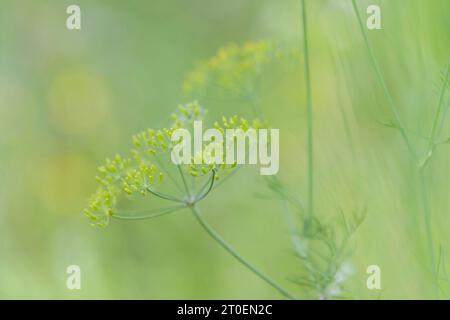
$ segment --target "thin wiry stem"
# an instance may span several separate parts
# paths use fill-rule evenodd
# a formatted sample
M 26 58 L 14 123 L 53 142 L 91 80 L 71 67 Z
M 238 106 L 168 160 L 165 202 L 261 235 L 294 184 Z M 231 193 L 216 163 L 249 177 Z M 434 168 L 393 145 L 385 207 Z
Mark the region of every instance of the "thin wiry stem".
M 437 263 L 436 270 L 436 282 L 438 293 L 440 293 L 441 289 L 439 286 L 440 274 L 442 263 L 443 256 L 442 247 L 443 246 L 439 245 L 439 251 Z
M 197 179 L 193 178 L 192 180 L 191 178 L 191 189 L 193 194 L 197 193 L 196 192 L 197 186 Z
M 425 179 L 425 174 L 424 172 L 426 163 L 428 162 L 432 155 L 433 151 L 437 144 L 435 141 L 439 136 L 440 132 L 440 124 L 444 123 L 446 109 L 443 109 L 443 103 L 447 87 L 450 70 L 450 64 L 448 64 L 442 88 L 440 94 L 437 107 L 430 134 L 428 147 L 426 156 L 425 157 L 420 168 L 420 172 L 421 194 L 422 198 L 424 219 L 427 239 L 428 249 L 430 253 L 431 266 L 434 277 L 433 284 L 437 297 L 439 297 L 439 287 L 438 283 L 439 277 L 439 263 L 436 267 L 432 234 L 431 217 L 427 192 L 427 187 Z
M 308 211 L 311 219 L 314 215 L 314 175 L 313 152 L 314 152 L 313 145 L 313 120 L 312 101 L 311 82 L 310 67 L 309 56 L 308 37 L 307 18 L 306 5 L 305 0 L 301 0 L 302 10 L 303 36 L 303 51 L 305 63 L 305 76 L 306 88 L 307 110 L 307 137 L 308 159 Z
M 186 181 L 184 174 L 182 170 L 181 165 L 177 165 L 177 168 L 183 182 L 184 187 L 187 195 L 189 198 L 191 195 L 191 193 Z
M 148 188 L 145 189 L 152 194 L 163 199 L 176 202 L 184 203 L 184 201 L 175 197 L 159 192 L 155 191 L 148 187 Z
M 424 172 L 424 167 L 432 155 L 429 151 L 424 160 L 419 163 L 416 152 L 414 150 L 406 133 L 405 128 L 401 120 L 398 110 L 388 89 L 370 43 L 361 18 L 359 14 L 359 10 L 355 0 L 352 0 L 353 9 L 357 17 L 361 32 L 373 66 L 379 82 L 382 87 L 398 126 L 404 141 L 413 159 L 418 166 L 419 171 L 420 187 L 423 208 L 423 212 L 427 237 L 427 242 L 431 263 L 433 278 L 433 284 L 436 291 L 436 295 L 439 296 L 439 292 L 436 280 L 436 265 L 434 256 L 431 223 L 431 214 L 429 208 L 427 189 Z M 433 142 L 434 137 L 432 133 L 430 138 Z M 440 113 L 439 108 L 437 109 L 438 113 Z M 436 129 L 432 129 L 433 132 Z
M 286 220 L 289 234 L 292 246 L 294 247 L 296 253 L 300 256 L 305 256 L 305 249 L 302 244 L 302 242 L 295 227 L 294 219 L 294 215 L 291 210 L 289 206 L 289 201 L 285 199 L 285 200 L 282 201 Z
M 175 197 L 174 196 L 163 193 L 156 191 L 149 187 L 146 187 L 145 190 L 150 193 L 158 197 L 166 200 L 171 201 L 177 202 L 184 203 L 184 201 Z M 117 181 L 124 181 L 124 179 L 122 178 Z
M 197 199 L 206 189 L 210 185 L 211 181 L 211 180 L 213 173 L 212 173 L 207 180 L 200 188 L 196 194 L 195 198 Z
M 431 158 L 436 147 L 443 143 L 436 141 L 439 137 L 445 122 L 446 114 L 448 110 L 449 105 L 448 102 L 444 109 L 444 104 L 445 94 L 447 89 L 450 70 L 450 64 L 448 64 L 444 81 L 442 88 L 440 92 L 438 103 L 432 126 L 430 135 L 427 140 L 428 140 L 428 147 L 424 158 L 418 167 L 421 169 L 425 168 L 425 167 Z
M 181 205 L 179 206 L 175 206 L 171 207 L 161 208 L 153 210 L 136 211 L 130 212 L 124 212 L 117 214 L 115 214 L 111 217 L 123 220 L 140 220 L 153 218 L 168 214 L 174 212 L 183 208 L 185 208 L 185 205 Z
M 375 71 L 378 80 L 381 86 L 388 101 L 389 106 L 392 113 L 394 117 L 403 139 L 411 155 L 416 162 L 417 160 L 417 156 L 415 150 L 414 150 L 407 134 L 406 133 L 404 125 L 397 108 L 387 86 L 381 71 L 381 69 L 376 58 L 372 47 L 370 43 L 362 20 L 359 14 L 359 10 L 355 0 L 352 0 L 353 8 L 357 18 L 359 24 L 360 30 L 363 36 L 364 42 L 369 54 L 371 62 Z
M 437 296 L 439 293 L 437 286 L 437 273 L 433 243 L 431 221 L 431 217 L 428 198 L 424 171 L 423 168 L 420 172 L 421 195 L 422 199 L 423 211 L 424 216 L 425 228 L 427 240 L 427 244 L 430 257 L 431 265 L 433 276 L 433 286 L 436 291 Z
M 204 230 L 220 245 L 229 253 L 241 263 L 254 273 L 256 275 L 277 290 L 282 294 L 289 299 L 293 300 L 295 299 L 292 295 L 266 275 L 257 269 L 244 258 L 229 244 L 217 233 L 201 215 L 198 208 L 195 205 L 190 208 L 199 223 Z
M 182 188 L 179 184 L 178 182 L 168 169 L 165 167 L 163 163 L 157 155 L 154 155 L 154 157 L 156 161 L 163 171 L 167 174 L 170 179 L 174 184 L 178 190 L 182 193 L 183 193 L 183 189 Z
M 218 187 L 225 182 L 235 174 L 243 167 L 241 166 L 239 166 L 235 168 L 228 174 L 223 178 L 219 180 L 214 185 L 213 190 L 214 190 Z
M 213 168 L 212 173 L 212 174 L 210 178 L 204 186 L 204 188 L 203 186 L 198 194 L 197 194 L 195 198 L 195 202 L 201 201 L 203 199 L 210 193 L 213 187 L 215 180 L 216 172 Z M 209 188 L 206 189 L 206 187 L 207 187 Z M 206 190 L 205 192 L 205 188 Z
M 447 66 L 446 72 L 442 88 L 440 94 L 436 111 L 430 135 L 429 143 L 428 148 L 428 152 L 431 152 L 435 145 L 435 141 L 438 137 L 444 122 L 445 116 L 444 101 L 446 91 L 448 86 L 448 82 L 450 70 L 450 62 Z M 443 115 L 441 119 L 441 114 Z M 448 108 L 448 103 L 447 106 Z
M 265 178 L 268 184 L 269 184 L 269 188 L 273 190 L 278 196 L 279 194 L 279 198 L 283 200 L 286 200 L 293 205 L 299 209 L 300 213 L 305 214 L 307 215 L 308 213 L 302 199 L 297 199 L 297 197 L 287 191 L 277 177 L 276 176 L 270 179 L 268 178 Z

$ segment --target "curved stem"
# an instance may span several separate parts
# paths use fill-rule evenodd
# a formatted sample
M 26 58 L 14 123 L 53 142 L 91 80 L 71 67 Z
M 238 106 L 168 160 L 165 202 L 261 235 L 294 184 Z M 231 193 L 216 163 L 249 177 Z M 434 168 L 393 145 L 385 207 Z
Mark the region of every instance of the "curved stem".
M 446 108 L 444 108 L 444 98 L 448 87 L 448 83 L 450 72 L 450 63 L 448 63 L 444 79 L 442 88 L 440 92 L 438 103 L 434 119 L 432 128 L 430 134 L 429 144 L 428 148 L 428 152 L 432 151 L 432 150 L 435 145 L 435 139 L 438 138 L 444 124 L 445 120 L 446 111 L 448 108 L 448 103 Z
M 406 135 L 405 127 L 401 118 L 399 112 L 391 94 L 387 86 L 381 71 L 381 69 L 376 58 L 372 47 L 370 43 L 362 20 L 359 14 L 359 10 L 355 0 L 352 0 L 353 9 L 356 15 L 360 29 L 361 33 L 362 33 L 365 45 L 369 54 L 370 59 L 376 74 L 378 81 L 380 84 L 388 101 L 389 106 L 397 124 L 403 139 L 413 159 L 417 162 L 417 155 L 413 147 L 407 134 Z
M 245 266 L 260 278 L 277 290 L 282 294 L 289 299 L 293 300 L 295 299 L 292 295 L 271 279 L 267 276 L 257 269 L 244 258 L 229 244 L 208 224 L 208 222 L 203 219 L 197 207 L 192 205 L 191 209 L 197 220 L 204 230 L 219 244 L 229 253 L 241 263 Z
M 227 170 L 233 170 L 224 177 L 219 180 L 215 183 L 213 188 L 212 191 L 216 189 L 218 187 L 225 182 L 235 174 L 242 168 L 242 166 L 238 166 L 238 167 L 230 169 Z
M 197 202 L 203 199 L 209 194 L 213 187 L 215 180 L 215 178 L 216 172 L 214 168 L 212 171 L 212 174 L 210 178 L 207 182 L 201 189 L 200 191 L 195 198 L 196 203 Z M 208 187 L 207 189 L 205 188 Z
M 153 218 L 168 214 L 176 211 L 181 209 L 185 207 L 185 205 L 179 205 L 181 206 L 176 206 L 172 207 L 162 208 L 154 210 L 149 210 L 133 212 L 129 212 L 125 214 L 122 211 L 122 214 L 115 214 L 111 217 L 123 220 L 140 220 Z
M 145 189 L 152 194 L 163 199 L 176 202 L 184 203 L 184 201 L 180 199 L 173 197 L 174 196 L 164 194 L 151 189 L 152 188 L 148 187 Z
M 173 196 L 163 193 L 156 191 L 149 187 L 146 187 L 145 190 L 150 193 L 160 198 L 170 201 L 182 203 L 186 203 L 184 201 Z M 124 181 L 123 177 L 120 181 Z
M 439 296 L 439 291 L 437 283 L 437 273 L 433 245 L 431 219 L 431 214 L 429 206 L 424 170 L 426 165 L 430 158 L 436 132 L 437 124 L 441 112 L 440 108 L 441 100 L 439 103 L 430 138 L 429 150 L 423 161 L 419 162 L 417 155 L 407 135 L 397 107 L 387 86 L 376 58 L 372 47 L 369 41 L 364 25 L 358 11 L 359 10 L 355 0 L 352 0 L 353 9 L 357 17 L 360 29 L 374 69 L 380 84 L 388 101 L 389 105 L 394 116 L 404 141 L 414 161 L 418 166 L 420 185 L 420 190 L 422 199 L 423 211 L 427 240 L 427 244 L 430 257 L 433 277 L 433 285 L 437 296 Z M 446 78 L 448 80 L 448 68 Z M 445 80 L 443 90 L 445 89 Z

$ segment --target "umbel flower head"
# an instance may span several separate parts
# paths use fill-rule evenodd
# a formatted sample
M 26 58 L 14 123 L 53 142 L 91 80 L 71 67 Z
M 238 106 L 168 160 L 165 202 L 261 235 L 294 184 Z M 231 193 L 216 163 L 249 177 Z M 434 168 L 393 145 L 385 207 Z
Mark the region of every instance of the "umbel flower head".
M 195 121 L 203 121 L 207 112 L 196 101 L 178 107 L 177 111 L 172 114 L 172 123 L 170 127 L 159 129 L 149 129 L 137 134 L 132 137 L 133 148 L 127 158 L 117 155 L 112 159 L 106 159 L 105 163 L 98 168 L 98 174 L 96 178 L 99 184 L 97 191 L 91 198 L 87 207 L 84 212 L 94 225 L 103 227 L 107 225 L 111 217 L 126 219 L 139 219 L 148 218 L 176 211 L 191 206 L 205 198 L 217 185 L 216 181 L 225 178 L 237 167 L 236 163 L 231 164 L 206 162 L 203 156 L 206 152 L 204 145 L 201 154 L 193 154 L 191 164 L 176 165 L 170 161 L 170 154 L 177 142 L 172 137 L 176 129 L 184 128 L 191 131 Z M 125 214 L 116 208 L 122 197 L 134 198 L 148 196 L 157 197 L 166 201 L 171 202 L 171 206 L 146 211 L 142 213 Z M 252 121 L 235 116 L 224 118 L 214 123 L 214 127 L 222 133 L 227 129 L 240 129 L 244 132 L 250 128 L 259 129 L 267 128 L 267 124 L 256 119 Z M 226 158 L 228 141 L 224 140 L 222 158 Z
M 151 128 L 132 137 L 133 147 L 130 157 L 124 158 L 117 156 L 99 168 L 99 186 L 85 210 L 85 214 L 95 226 L 106 226 L 111 218 L 130 219 L 146 219 L 170 213 L 188 207 L 203 229 L 232 256 L 269 285 L 289 299 L 294 299 L 293 295 L 251 264 L 218 234 L 202 216 L 197 204 L 235 172 L 242 159 L 238 153 L 238 162 L 228 161 L 227 155 L 232 155 L 234 151 L 234 141 L 242 142 L 245 137 L 239 136 L 250 128 L 257 130 L 261 129 L 262 137 L 258 144 L 259 155 L 273 141 L 277 142 L 278 134 L 276 129 L 274 135 L 263 137 L 268 130 L 267 124 L 256 119 L 251 121 L 235 116 L 225 117 L 213 124 L 214 130 L 208 131 L 215 137 L 206 145 L 201 145 L 200 150 L 194 146 L 194 154 L 186 156 L 183 150 L 183 162 L 173 161 L 173 152 L 180 144 L 177 133 L 186 130 L 195 130 L 197 123 L 205 118 L 207 112 L 196 101 L 182 106 L 172 115 L 172 123 L 170 127 L 156 130 Z M 260 86 L 258 79 L 264 69 L 274 60 L 288 56 L 295 52 L 283 53 L 268 42 L 248 43 L 241 47 L 231 45 L 220 50 L 215 56 L 205 63 L 198 66 L 188 77 L 183 86 L 187 95 L 191 97 L 204 97 L 212 92 L 223 97 L 243 99 L 252 105 L 254 114 L 261 116 L 258 93 Z M 171 202 L 172 206 L 127 214 L 117 208 L 122 197 L 148 197 L 160 198 L 165 201 Z M 222 138 L 224 132 L 239 131 L 238 136 Z M 254 140 L 249 137 L 249 147 L 254 148 Z M 207 161 L 204 156 L 209 154 L 215 161 Z M 167 158 L 170 153 L 171 164 Z M 275 169 L 278 170 L 278 158 Z M 172 188 L 164 189 L 168 184 Z M 255 134 L 253 130 L 248 134 Z

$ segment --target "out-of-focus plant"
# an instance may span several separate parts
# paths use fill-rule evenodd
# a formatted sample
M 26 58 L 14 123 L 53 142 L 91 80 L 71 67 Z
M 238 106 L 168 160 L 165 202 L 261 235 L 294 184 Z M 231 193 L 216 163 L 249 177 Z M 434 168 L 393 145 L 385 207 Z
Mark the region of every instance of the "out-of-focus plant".
M 296 256 L 300 258 L 300 270 L 298 275 L 292 278 L 293 282 L 302 288 L 302 297 L 306 298 L 327 299 L 340 296 L 345 282 L 350 275 L 351 265 L 347 261 L 350 252 L 349 245 L 351 236 L 364 219 L 365 212 L 355 212 L 351 218 L 346 218 L 342 211 L 342 221 L 323 222 L 321 217 L 314 214 L 314 198 L 313 119 L 309 59 L 306 18 L 306 10 L 302 1 L 303 7 L 304 35 L 303 54 L 305 70 L 307 121 L 308 193 L 308 202 L 306 207 L 294 196 L 290 194 L 278 178 L 266 178 L 267 186 L 282 200 L 284 213 Z M 253 44 L 247 44 L 241 47 L 233 45 L 219 50 L 217 54 L 207 62 L 200 65 L 188 78 L 185 83 L 185 91 L 195 91 L 204 96 L 250 97 L 252 104 L 253 112 L 262 113 L 260 104 L 259 79 L 262 75 L 265 66 L 286 61 L 299 61 L 300 56 L 297 48 L 284 50 L 269 42 L 260 42 Z M 297 215 L 292 212 L 293 208 L 301 214 Z
M 172 115 L 173 122 L 170 127 L 157 130 L 151 128 L 132 137 L 134 147 L 131 152 L 131 157 L 123 157 L 117 154 L 112 160 L 107 159 L 105 164 L 99 167 L 99 174 L 97 178 L 100 185 L 97 191 L 93 196 L 85 210 L 85 215 L 91 220 L 93 225 L 103 227 L 107 225 L 111 218 L 134 220 L 154 218 L 184 209 L 190 209 L 199 223 L 209 235 L 234 257 L 258 276 L 276 289 L 286 297 L 292 299 L 292 295 L 271 279 L 251 264 L 218 234 L 201 215 L 198 203 L 205 199 L 213 189 L 226 179 L 237 166 L 237 164 L 222 164 L 208 163 L 203 158 L 190 164 L 176 165 L 168 159 L 173 148 L 179 141 L 173 141 L 172 136 L 175 130 L 181 128 L 191 130 L 195 121 L 204 119 L 206 112 L 196 101 L 179 107 L 177 112 Z M 132 199 L 138 197 L 157 197 L 171 204 L 162 208 L 131 212 L 126 212 L 119 209 L 120 200 L 125 197 Z M 251 121 L 233 116 L 214 123 L 214 127 L 222 132 L 226 129 L 240 129 L 244 133 L 250 128 L 258 130 L 268 126 L 256 118 Z M 223 157 L 224 161 L 227 154 L 226 140 L 223 140 Z M 204 145 L 200 157 L 205 154 L 207 145 Z M 200 155 L 195 154 L 192 160 Z
M 183 84 L 183 90 L 187 97 L 194 97 L 201 100 L 235 100 L 242 101 L 250 105 L 254 115 L 261 117 L 262 111 L 260 107 L 261 93 L 261 81 L 269 68 L 282 61 L 288 62 L 295 60 L 298 56 L 298 52 L 296 48 L 285 49 L 270 41 L 257 41 L 255 42 L 248 42 L 240 46 L 235 44 L 231 44 L 219 49 L 215 55 L 205 62 L 199 63 L 193 71 L 188 74 Z
M 298 275 L 291 277 L 292 282 L 302 287 L 304 297 L 312 299 L 322 299 L 341 298 L 345 291 L 345 282 L 353 272 L 353 268 L 348 260 L 352 252 L 351 240 L 352 236 L 364 220 L 367 210 L 355 210 L 348 217 L 341 209 L 339 216 L 329 221 L 325 221 L 317 215 L 312 217 L 299 197 L 291 193 L 277 177 L 266 178 L 269 188 L 281 202 L 286 222 L 289 228 L 288 232 L 295 255 L 301 261 L 301 270 Z
M 351 250 L 350 242 L 353 234 L 363 222 L 367 210 L 355 211 L 348 218 L 341 209 L 339 220 L 325 221 L 322 216 L 315 214 L 314 199 L 314 157 L 312 87 L 309 53 L 307 13 L 306 2 L 301 0 L 303 41 L 302 48 L 304 67 L 306 100 L 307 174 L 307 201 L 306 205 L 294 194 L 288 190 L 278 177 L 266 178 L 267 185 L 282 203 L 291 243 L 296 257 L 300 260 L 301 269 L 297 275 L 291 277 L 291 281 L 302 288 L 303 297 L 311 299 L 322 299 L 341 298 L 345 291 L 345 282 L 352 273 L 352 266 L 348 261 Z
M 231 44 L 220 49 L 215 56 L 206 62 L 198 65 L 188 76 L 183 85 L 183 90 L 188 94 L 192 94 L 196 96 L 202 96 L 207 91 L 210 95 L 212 90 L 227 98 L 230 95 L 251 95 L 255 90 L 255 78 L 261 75 L 265 68 L 274 58 L 274 45 L 270 42 L 260 41 L 262 42 L 249 42 L 241 47 L 235 44 Z
M 389 126 L 397 129 L 400 133 L 403 141 L 409 151 L 410 159 L 414 163 L 419 180 L 419 186 L 422 204 L 422 209 L 424 225 L 426 236 L 427 249 L 429 256 L 432 273 L 432 282 L 437 298 L 440 294 L 439 283 L 439 265 L 436 261 L 436 249 L 434 244 L 431 219 L 431 214 L 429 202 L 428 187 L 426 181 L 426 169 L 427 165 L 434 154 L 437 147 L 450 141 L 450 138 L 441 139 L 441 136 L 448 112 L 449 106 L 448 95 L 450 87 L 449 77 L 450 73 L 450 62 L 447 62 L 445 69 L 442 73 L 442 82 L 436 107 L 435 107 L 432 125 L 430 131 L 429 136 L 424 138 L 428 141 L 424 152 L 418 149 L 411 141 L 408 131 L 397 106 L 386 83 L 379 64 L 363 23 L 356 0 L 352 0 L 352 4 L 368 54 L 370 62 L 372 65 L 379 83 L 382 89 L 394 119 Z
M 124 159 L 118 155 L 100 167 L 98 179 L 100 186 L 85 212 L 95 225 L 105 226 L 111 218 L 126 219 L 148 219 L 187 208 L 191 210 L 202 227 L 224 248 L 239 261 L 289 299 L 292 295 L 249 263 L 232 248 L 203 218 L 199 211 L 198 204 L 203 199 L 222 182 L 238 169 L 236 165 L 178 165 L 174 174 L 167 164 L 167 155 L 174 146 L 170 138 L 176 128 L 186 128 L 192 131 L 193 121 L 204 119 L 206 111 L 195 102 L 179 108 L 178 112 L 172 115 L 173 122 L 170 127 L 160 130 L 148 130 L 133 137 L 132 157 Z M 306 32 L 305 28 L 305 47 L 304 51 L 307 89 L 308 177 L 308 203 L 307 208 L 287 193 L 286 189 L 278 178 L 266 179 L 269 189 L 277 194 L 283 202 L 285 215 L 294 249 L 301 262 L 301 272 L 291 280 L 303 289 L 303 297 L 326 299 L 339 296 L 343 289 L 344 282 L 350 273 L 351 267 L 346 262 L 350 237 L 362 221 L 363 215 L 354 214 L 352 219 L 343 218 L 341 222 L 324 223 L 319 216 L 313 215 L 313 145 L 311 87 Z M 255 114 L 262 118 L 259 82 L 267 66 L 286 60 L 299 60 L 299 53 L 298 49 L 282 50 L 271 42 L 261 41 L 240 46 L 230 45 L 219 50 L 215 56 L 200 65 L 188 76 L 183 85 L 185 93 L 189 96 L 207 97 L 242 98 L 249 102 Z M 174 204 L 167 207 L 139 212 L 124 212 L 116 208 L 120 197 L 134 197 L 139 196 L 155 196 Z M 250 125 L 248 120 L 232 117 L 215 123 L 214 127 L 220 130 L 236 127 L 246 130 Z M 257 129 L 267 127 L 267 124 L 256 119 L 251 122 L 251 126 Z M 292 211 L 292 205 L 302 214 L 296 216 Z M 170 179 L 171 189 L 168 193 L 163 187 L 168 184 Z

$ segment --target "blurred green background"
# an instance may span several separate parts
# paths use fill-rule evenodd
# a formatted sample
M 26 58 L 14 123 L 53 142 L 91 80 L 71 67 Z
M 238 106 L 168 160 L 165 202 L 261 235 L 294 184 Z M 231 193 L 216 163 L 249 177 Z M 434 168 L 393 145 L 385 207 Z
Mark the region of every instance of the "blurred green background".
M 130 136 L 149 127 L 163 127 L 169 123 L 169 115 L 179 103 L 186 102 L 181 89 L 183 79 L 196 64 L 210 57 L 223 45 L 258 40 L 272 40 L 285 46 L 298 47 L 302 42 L 300 1 L 240 0 L 218 1 L 195 0 L 109 1 L 75 1 L 81 7 L 82 31 L 66 30 L 66 9 L 73 1 L 0 0 L 0 298 L 125 298 L 174 299 L 281 298 L 279 294 L 248 271 L 210 240 L 188 211 L 143 222 L 114 221 L 105 229 L 92 228 L 82 213 L 88 197 L 94 192 L 96 168 L 104 158 L 131 149 Z M 393 120 L 384 95 L 374 75 L 349 0 L 309 0 L 308 5 L 315 133 L 316 203 L 318 215 L 325 220 L 335 216 L 340 208 L 346 212 L 366 206 L 369 214 L 354 238 L 355 252 L 350 258 L 355 270 L 345 287 L 356 298 L 434 298 L 416 172 L 397 131 L 382 125 Z M 440 74 L 450 55 L 450 2 L 446 0 L 372 0 L 358 2 L 364 19 L 366 6 L 377 3 L 382 9 L 382 30 L 370 31 L 369 36 L 391 92 L 417 149 L 424 151 L 427 143 L 421 137 L 428 135 L 439 94 Z M 287 280 L 299 270 L 299 260 L 293 256 L 279 201 L 255 196 L 267 192 L 256 169 L 246 168 L 200 204 L 205 218 L 246 257 L 301 298 L 303 290 Z M 262 99 L 264 111 L 274 128 L 280 128 L 281 150 L 280 178 L 300 197 L 305 197 L 306 188 L 305 97 L 302 63 L 268 76 Z M 434 247 L 442 262 L 450 266 L 450 145 L 442 145 L 427 168 Z M 210 120 L 236 113 L 249 116 L 249 109 L 231 101 L 221 103 L 199 101 L 208 109 Z M 373 264 L 380 265 L 382 272 L 382 291 L 369 291 L 366 287 L 366 267 Z M 82 290 L 66 289 L 66 267 L 74 264 L 82 268 Z M 448 280 L 442 272 L 442 294 L 449 298 Z M 444 127 L 443 137 L 450 136 L 449 118 Z

